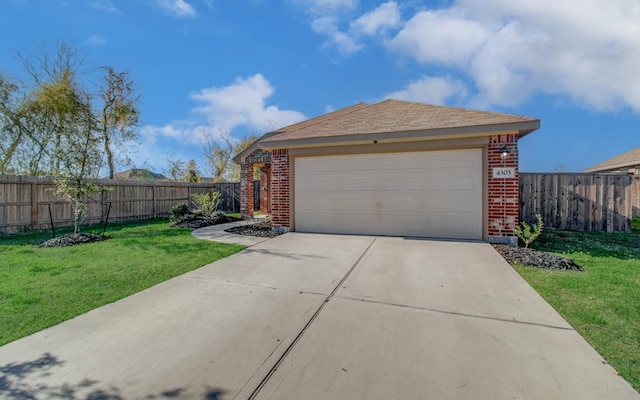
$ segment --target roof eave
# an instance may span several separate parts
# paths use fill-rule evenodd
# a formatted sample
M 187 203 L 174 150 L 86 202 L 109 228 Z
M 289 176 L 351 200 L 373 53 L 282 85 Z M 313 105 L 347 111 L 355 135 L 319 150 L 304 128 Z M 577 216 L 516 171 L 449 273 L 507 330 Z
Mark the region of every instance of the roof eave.
M 617 170 L 625 168 L 631 168 L 636 167 L 640 165 L 640 160 L 634 162 L 627 162 L 609 165 L 599 167 L 597 166 L 587 168 L 581 172 L 610 172 L 613 170 Z
M 235 156 L 231 159 L 237 164 L 242 164 L 246 158 L 250 155 L 255 151 L 261 148 L 259 145 L 260 141 L 276 135 L 281 132 L 273 131 L 275 132 L 268 132 L 263 135 L 249 146 Z
M 517 131 L 520 138 L 538 129 L 540 125 L 540 120 L 531 120 L 508 123 L 447 128 L 414 131 L 394 132 L 317 137 L 279 140 L 276 136 L 264 141 L 260 140 L 258 144 L 259 148 L 266 150 L 271 150 L 281 148 L 293 148 L 323 146 L 333 146 L 368 143 L 375 141 L 379 143 L 390 142 L 404 142 L 430 140 L 453 139 L 468 137 L 475 137 L 490 136 L 499 132 L 510 132 Z

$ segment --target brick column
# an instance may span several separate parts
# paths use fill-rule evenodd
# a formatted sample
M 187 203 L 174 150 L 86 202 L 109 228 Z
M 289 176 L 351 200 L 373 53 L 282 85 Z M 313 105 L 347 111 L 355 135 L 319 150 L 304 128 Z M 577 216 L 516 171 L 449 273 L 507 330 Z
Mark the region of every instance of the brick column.
M 241 165 L 240 186 L 240 206 L 241 218 L 246 219 L 253 218 L 254 214 L 253 175 L 253 163 L 245 163 Z
M 291 227 L 290 218 L 290 161 L 289 153 L 287 149 L 272 150 L 271 161 L 271 213 L 273 229 L 287 232 Z
M 270 214 L 271 211 L 269 205 L 270 182 L 271 180 L 271 168 L 269 163 L 263 167 L 260 168 L 260 210 L 262 214 Z
M 517 245 L 517 237 L 512 229 L 519 223 L 519 190 L 517 134 L 491 136 L 488 148 L 488 169 L 487 173 L 488 191 L 488 238 L 490 243 L 503 243 Z M 494 168 L 513 168 L 515 172 L 513 177 L 493 177 Z M 500 151 L 505 145 L 510 152 L 506 158 L 502 159 Z

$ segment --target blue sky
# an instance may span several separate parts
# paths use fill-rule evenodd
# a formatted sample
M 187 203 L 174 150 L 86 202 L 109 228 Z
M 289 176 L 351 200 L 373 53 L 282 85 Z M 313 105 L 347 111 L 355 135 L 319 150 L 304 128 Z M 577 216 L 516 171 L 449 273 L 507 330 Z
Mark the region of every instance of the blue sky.
M 532 116 L 541 120 L 541 129 L 520 140 L 520 169 L 524 171 L 579 170 L 640 146 L 640 3 L 636 0 L 440 0 L 429 1 L 307 0 L 4 0 L 0 1 L 0 70 L 11 75 L 19 75 L 14 52 L 33 53 L 43 41 L 52 47 L 58 39 L 73 44 L 84 52 L 88 63 L 129 70 L 141 95 L 141 145 L 133 147 L 137 166 L 145 165 L 161 173 L 168 159 L 195 159 L 205 175 L 209 175 L 200 146 L 203 129 L 211 132 L 230 131 L 236 138 L 251 133 L 261 134 L 269 130 L 360 102 L 372 103 L 391 98 Z

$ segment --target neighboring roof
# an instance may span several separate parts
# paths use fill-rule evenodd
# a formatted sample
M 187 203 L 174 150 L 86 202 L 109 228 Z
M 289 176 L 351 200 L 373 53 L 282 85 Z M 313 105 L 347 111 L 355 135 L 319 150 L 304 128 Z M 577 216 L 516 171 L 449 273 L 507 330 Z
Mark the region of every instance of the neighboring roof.
M 598 164 L 592 166 L 582 171 L 584 172 L 590 172 L 609 171 L 635 167 L 640 165 L 640 147 L 639 147 L 632 150 L 609 159 Z
M 144 169 L 138 169 L 134 168 L 126 171 L 121 172 L 114 174 L 114 179 L 125 180 L 142 180 L 146 181 L 167 180 L 166 176 Z
M 419 139 L 428 136 L 448 136 L 517 130 L 521 137 L 539 128 L 539 120 L 534 118 L 507 114 L 431 105 L 419 103 L 394 100 L 386 100 L 372 105 L 361 103 L 273 131 L 269 136 L 259 140 L 259 146 L 265 148 L 288 147 L 292 145 L 299 145 L 346 141 L 354 139 L 367 139 L 392 140 L 399 137 Z

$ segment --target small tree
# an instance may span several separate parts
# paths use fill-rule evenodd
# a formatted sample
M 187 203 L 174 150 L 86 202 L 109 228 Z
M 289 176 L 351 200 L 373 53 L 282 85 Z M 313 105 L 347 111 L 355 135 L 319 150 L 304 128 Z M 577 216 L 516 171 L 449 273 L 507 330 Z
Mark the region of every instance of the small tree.
M 185 181 L 190 182 L 198 182 L 200 179 L 200 172 L 195 161 L 196 160 L 191 159 L 188 163 L 187 168 L 187 173 L 184 179 Z
M 525 248 L 528 248 L 528 245 L 534 241 L 542 232 L 544 227 L 542 218 L 540 214 L 536 214 L 537 223 L 530 225 L 525 222 L 521 222 L 520 225 L 516 226 L 513 231 L 518 237 L 521 241 L 525 243 Z
M 214 216 L 219 206 L 222 201 L 221 193 L 217 191 L 209 193 L 195 193 L 190 196 L 192 200 L 200 212 L 206 217 L 210 218 Z

